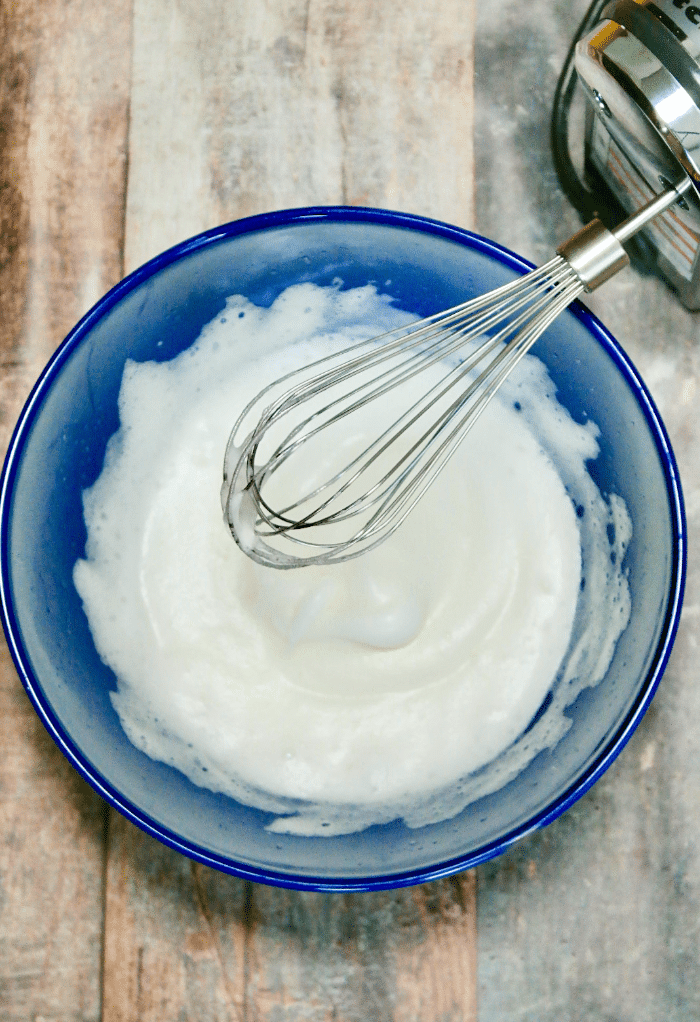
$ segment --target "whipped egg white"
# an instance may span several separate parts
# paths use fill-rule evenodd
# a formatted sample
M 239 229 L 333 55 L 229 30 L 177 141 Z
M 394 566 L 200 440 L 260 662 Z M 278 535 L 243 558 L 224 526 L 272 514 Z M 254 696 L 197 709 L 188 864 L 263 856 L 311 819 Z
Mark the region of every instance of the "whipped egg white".
M 83 497 L 88 543 L 73 572 L 98 652 L 117 677 L 113 701 L 129 740 L 151 757 L 173 765 L 194 782 L 274 814 L 269 829 L 316 836 L 346 833 L 401 817 L 412 828 L 446 819 L 516 775 L 543 748 L 553 746 L 569 728 L 565 710 L 583 688 L 601 681 L 629 616 L 630 598 L 622 560 L 632 529 L 623 501 L 613 495 L 603 498 L 585 468 L 598 452 L 596 425 L 575 423 L 558 401 L 543 363 L 529 355 L 479 420 L 451 462 L 396 533 L 378 548 L 343 564 L 284 572 L 255 564 L 235 545 L 223 521 L 219 493 L 227 436 L 240 409 L 271 379 L 349 344 L 404 323 L 408 317 L 371 287 L 349 290 L 305 284 L 288 289 L 267 309 L 234 296 L 193 346 L 168 363 L 127 363 L 119 399 L 120 429 L 109 442 L 103 473 Z

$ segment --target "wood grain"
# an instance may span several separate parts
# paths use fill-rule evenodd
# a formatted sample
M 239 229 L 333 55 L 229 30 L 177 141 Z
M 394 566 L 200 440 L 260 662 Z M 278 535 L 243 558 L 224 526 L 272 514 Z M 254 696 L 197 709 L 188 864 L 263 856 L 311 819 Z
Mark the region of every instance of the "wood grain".
M 222 2 L 218 0 L 134 0 L 134 62 L 127 217 L 126 264 L 129 269 L 190 234 L 234 218 L 278 208 L 327 203 L 370 204 L 404 209 L 470 226 L 473 217 L 472 80 L 474 0 L 403 4 L 398 22 L 371 0 L 297 0 L 283 5 L 274 0 Z
M 245 1019 L 245 940 L 250 885 L 202 867 L 162 846 L 115 813 L 111 814 L 105 921 L 104 991 L 103 1022 L 131 1022 L 136 1019 L 146 1022 L 184 1018 L 203 1022 Z
M 322 1022 L 329 1019 L 353 1022 L 476 1022 L 475 875 L 466 873 L 451 879 L 400 891 L 351 895 L 302 894 L 254 887 L 248 957 L 248 1017 L 256 1022 L 295 1021 Z
M 19 0 L 0 4 L 0 437 L 3 451 L 28 390 L 54 348 L 77 319 L 121 274 L 130 34 L 130 4 L 117 0 L 106 3 L 47 0 L 40 5 Z M 1 743 L 0 778 L 0 1014 L 3 1019 L 99 1019 L 106 808 L 64 760 L 45 733 L 24 694 L 4 645 L 0 660 Z
M 2 204 L 3 354 L 20 356 L 3 375 L 3 408 L 9 421 L 51 352 L 79 317 L 121 276 L 124 214 L 130 37 L 130 8 L 127 0 L 97 4 L 51 0 L 40 5 L 20 2 L 3 6 L 3 59 Z M 86 26 L 78 33 L 73 30 L 77 23 Z
M 106 922 L 104 1022 L 174 1018 L 252 1022 L 320 1022 L 331 1019 L 347 1022 L 471 1022 L 475 1019 L 476 953 L 473 873 L 413 889 L 375 894 L 329 895 L 280 890 L 246 883 L 195 864 L 165 850 L 115 814 L 111 821 Z
M 47 1019 L 99 1019 L 105 807 L 67 763 L 42 728 L 17 679 L 4 643 L 0 660 L 0 741 L 3 752 L 0 774 L 0 1018 L 21 1022 L 39 1015 Z

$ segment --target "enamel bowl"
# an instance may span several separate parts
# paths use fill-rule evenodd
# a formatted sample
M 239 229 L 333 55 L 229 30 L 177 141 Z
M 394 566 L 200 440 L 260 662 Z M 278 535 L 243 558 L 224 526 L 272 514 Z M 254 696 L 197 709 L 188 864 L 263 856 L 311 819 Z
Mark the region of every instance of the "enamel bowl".
M 18 422 L 4 467 L 0 505 L 1 583 L 3 622 L 15 664 L 37 713 L 63 753 L 103 798 L 148 833 L 193 859 L 255 881 L 306 889 L 361 890 L 409 885 L 456 872 L 497 855 L 529 832 L 552 821 L 585 792 L 618 755 L 648 707 L 668 659 L 679 618 L 685 570 L 685 530 L 680 482 L 666 432 L 648 393 L 629 359 L 595 317 L 575 303 L 535 346 L 535 352 L 547 365 L 561 402 L 579 422 L 589 416 L 600 428 L 601 453 L 590 471 L 603 494 L 617 493 L 625 500 L 634 528 L 625 563 L 632 599 L 632 613 L 603 682 L 582 692 L 567 712 L 572 726 L 554 748 L 541 753 L 511 782 L 449 820 L 413 831 L 399 821 L 331 839 L 293 837 L 267 832 L 270 815 L 198 787 L 169 766 L 151 760 L 128 742 L 109 697 L 117 680 L 97 654 L 72 577 L 73 566 L 86 550 L 81 494 L 100 474 L 107 442 L 118 427 L 117 398 L 125 360 L 167 360 L 192 344 L 233 293 L 267 306 L 289 284 L 305 281 L 354 287 L 374 282 L 406 309 L 423 316 L 490 289 L 529 269 L 529 263 L 489 241 L 445 224 L 381 210 L 340 207 L 285 211 L 231 223 L 179 244 L 127 277 L 91 310 L 64 341 L 39 379 Z

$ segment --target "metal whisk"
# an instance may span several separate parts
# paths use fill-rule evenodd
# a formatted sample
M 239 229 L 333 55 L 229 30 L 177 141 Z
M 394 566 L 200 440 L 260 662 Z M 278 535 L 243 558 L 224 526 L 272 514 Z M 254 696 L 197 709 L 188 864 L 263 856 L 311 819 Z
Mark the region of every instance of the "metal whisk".
M 434 481 L 507 376 L 556 317 L 581 293 L 595 289 L 630 261 L 621 244 L 676 201 L 692 183 L 687 179 L 663 192 L 611 232 L 595 219 L 557 250 L 557 255 L 543 266 L 487 294 L 378 337 L 363 341 L 280 378 L 262 391 L 243 411 L 230 434 L 225 457 L 222 508 L 233 538 L 248 555 L 263 565 L 280 568 L 341 562 L 371 550 L 394 532 Z M 314 466 L 325 463 L 330 449 L 342 460 L 317 479 Z M 252 417 L 258 422 L 239 447 L 236 443 L 243 421 Z M 370 436 L 361 421 L 370 405 L 373 431 Z M 307 492 L 298 492 L 300 475 L 311 474 Z M 343 454 L 349 438 L 361 437 L 349 454 Z M 389 396 L 393 392 L 400 398 L 399 413 Z

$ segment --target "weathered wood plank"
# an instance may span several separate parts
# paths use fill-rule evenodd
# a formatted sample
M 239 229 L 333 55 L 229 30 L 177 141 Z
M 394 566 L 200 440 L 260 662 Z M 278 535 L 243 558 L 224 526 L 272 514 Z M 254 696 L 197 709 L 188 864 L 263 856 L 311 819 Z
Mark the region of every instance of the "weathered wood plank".
M 286 206 L 336 202 L 390 205 L 469 224 L 473 216 L 472 67 L 473 4 L 411 2 L 402 9 L 400 29 L 373 4 L 306 0 L 290 4 L 136 0 L 125 259 L 127 270 L 189 234 L 235 217 Z M 160 1017 L 272 1019 L 475 1019 L 474 883 L 471 875 L 413 891 L 348 897 L 301 894 L 247 885 L 185 862 L 115 818 L 110 831 L 105 953 L 105 1021 Z
M 404 4 L 398 23 L 370 0 L 335 2 L 328 0 L 297 0 L 290 4 L 182 0 L 178 3 L 136 0 L 126 259 L 129 269 L 184 237 L 227 220 L 276 208 L 327 203 L 386 205 L 470 225 L 473 213 L 472 84 L 473 0 Z
M 396 998 L 395 1022 L 477 1022 L 477 1010 L 476 871 L 469 871 L 447 880 L 420 887 L 408 892 L 420 923 L 422 938 L 415 945 L 404 939 L 405 929 L 394 934 L 394 958 Z
M 249 892 L 247 884 L 195 864 L 160 845 L 115 813 L 111 814 L 105 929 L 103 1022 L 159 1022 L 164 1019 L 195 1019 L 199 1022 L 234 1022 L 245 1017 L 245 947 Z
M 700 504 L 699 431 L 697 392 L 700 370 L 698 317 L 685 312 L 660 282 L 626 271 L 587 300 L 625 346 L 649 384 L 665 418 L 679 460 L 688 503 L 691 559 L 685 611 L 672 661 L 650 712 L 620 759 L 591 792 L 554 825 L 478 871 L 479 994 L 481 1022 L 582 1022 L 594 1019 L 628 1022 L 700 1018 L 700 939 L 698 931 L 700 896 L 700 783 L 698 729 L 700 702 L 696 686 L 700 571 L 696 555 Z M 588 4 L 580 0 L 573 7 L 542 0 L 526 5 L 506 0 L 495 19 L 484 6 L 479 15 L 476 54 L 477 229 L 540 262 L 580 224 L 558 188 L 549 153 L 548 124 L 556 76 L 572 34 Z
M 251 1020 L 258 1022 L 283 1022 L 336 1020 L 347 1022 L 476 1022 L 475 875 L 464 873 L 452 879 L 393 892 L 347 895 L 318 895 L 254 887 L 248 957 L 248 1002 Z
M 166 850 L 116 815 L 111 816 L 105 951 L 104 1022 L 185 1017 L 207 1020 L 318 1020 L 418 1022 L 475 1021 L 476 956 L 474 875 L 468 872 L 453 879 L 398 892 L 358 895 L 326 895 L 294 892 L 248 884 L 197 865 Z
M 20 3 L 2 6 L 4 26 L 2 168 L 3 286 L 3 354 L 17 356 L 3 376 L 3 406 L 14 412 L 44 363 L 71 326 L 121 274 L 124 208 L 130 36 L 130 9 L 127 0 L 93 5 L 52 0 L 44 4 Z
M 129 2 L 92 3 L 49 0 L 39 5 L 20 0 L 0 5 L 0 437 L 3 452 L 25 396 L 52 350 L 88 306 L 120 277 L 121 263 L 130 27 Z M 24 694 L 4 645 L 0 660 L 1 743 L 0 780 L 0 1014 L 3 1019 L 95 1019 L 99 1018 L 106 807 L 79 778 L 47 737 Z
M 106 808 L 66 762 L 39 723 L 23 693 L 4 644 L 0 658 L 0 740 L 2 747 L 0 826 L 0 1018 L 19 1021 L 40 1016 L 47 1019 L 90 1020 L 99 1018 L 104 844 Z

